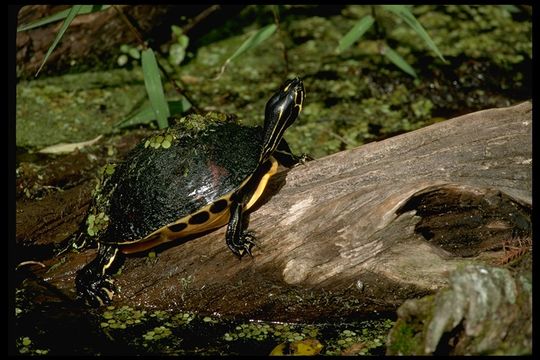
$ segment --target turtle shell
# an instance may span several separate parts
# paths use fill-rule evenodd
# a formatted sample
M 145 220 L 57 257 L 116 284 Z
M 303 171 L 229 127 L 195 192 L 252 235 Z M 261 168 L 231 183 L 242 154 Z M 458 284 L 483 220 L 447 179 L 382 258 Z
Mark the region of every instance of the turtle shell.
M 168 226 L 169 230 L 178 232 L 186 225 L 177 221 L 190 215 L 189 224 L 204 224 L 212 214 L 225 210 L 228 202 L 218 201 L 237 190 L 241 191 L 241 184 L 260 168 L 259 161 L 262 144 L 262 129 L 258 127 L 245 127 L 227 119 L 227 121 L 215 121 L 201 129 L 192 129 L 188 131 L 185 126 L 176 126 L 142 141 L 129 153 L 124 162 L 115 167 L 113 174 L 103 182 L 102 189 L 97 197 L 95 213 L 104 212 L 108 218 L 108 226 L 98 234 L 98 241 L 111 244 L 130 244 L 143 240 L 147 241 L 150 235 L 160 229 Z M 205 207 L 213 210 L 196 214 Z

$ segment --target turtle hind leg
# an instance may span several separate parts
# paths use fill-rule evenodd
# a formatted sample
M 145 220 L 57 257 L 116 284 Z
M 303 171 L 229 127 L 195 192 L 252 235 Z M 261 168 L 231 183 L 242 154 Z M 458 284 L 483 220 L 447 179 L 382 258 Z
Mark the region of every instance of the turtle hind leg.
M 230 210 L 231 214 L 226 233 L 226 243 L 230 250 L 236 255 L 241 258 L 246 253 L 251 256 L 251 249 L 255 243 L 255 237 L 253 232 L 244 229 L 243 218 L 243 207 L 241 203 L 232 202 Z
M 75 281 L 79 299 L 83 301 L 90 306 L 96 307 L 110 303 L 112 299 L 115 289 L 114 283 L 110 275 L 111 270 L 119 259 L 118 255 L 119 251 L 118 247 L 114 246 L 99 244 L 98 253 L 95 259 L 93 260 L 78 272 Z

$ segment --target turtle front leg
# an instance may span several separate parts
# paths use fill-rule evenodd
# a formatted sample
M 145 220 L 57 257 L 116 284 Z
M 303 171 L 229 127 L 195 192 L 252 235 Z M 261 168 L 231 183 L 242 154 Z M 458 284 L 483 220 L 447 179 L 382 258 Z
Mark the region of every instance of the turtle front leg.
M 78 294 L 80 299 L 90 306 L 100 306 L 109 303 L 112 299 L 115 288 L 113 280 L 107 272 L 118 258 L 118 247 L 114 246 L 99 244 L 97 257 L 78 272 L 75 281 Z
M 302 154 L 299 156 L 293 154 L 287 142 L 283 138 L 279 143 L 277 148 L 272 155 L 280 164 L 288 168 L 291 168 L 300 165 L 304 164 L 308 161 L 314 160 L 313 158 L 306 154 Z
M 251 257 L 251 249 L 254 244 L 255 237 L 252 231 L 244 230 L 243 221 L 243 206 L 241 203 L 233 202 L 230 208 L 230 218 L 226 232 L 226 244 L 234 254 L 241 257 L 247 252 Z

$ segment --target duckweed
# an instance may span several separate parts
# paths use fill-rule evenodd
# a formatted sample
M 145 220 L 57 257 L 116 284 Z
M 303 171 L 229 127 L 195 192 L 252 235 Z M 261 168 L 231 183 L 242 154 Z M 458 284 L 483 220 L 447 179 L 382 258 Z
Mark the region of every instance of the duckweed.
M 223 334 L 222 339 L 227 343 L 238 341 L 244 343 L 252 341 L 258 342 L 265 341 L 274 341 L 276 345 L 275 350 L 279 348 L 279 344 L 289 348 L 294 344 L 313 341 L 319 343 L 324 340 L 324 347 L 320 349 L 322 355 L 357 355 L 361 354 L 368 355 L 384 347 L 386 336 L 393 323 L 390 319 L 380 321 L 365 321 L 357 324 L 355 328 L 347 328 L 339 330 L 325 325 L 305 325 L 299 324 L 254 322 L 239 324 Z
M 164 326 L 158 326 L 160 327 L 155 327 L 153 330 L 149 331 L 143 335 L 143 339 L 146 341 L 156 341 L 169 336 L 172 334 L 172 331 L 168 328 Z
M 387 319 L 382 321 L 366 321 L 361 323 L 361 328 L 349 329 L 345 329 L 339 332 L 336 338 L 328 340 L 326 345 L 324 355 L 363 355 L 372 354 L 374 350 L 379 349 L 385 345 L 385 341 L 387 334 L 393 323 L 391 320 Z
M 179 313 L 171 317 L 173 324 L 178 325 L 186 325 L 190 323 L 194 319 L 196 315 L 194 313 L 190 312 L 186 312 L 184 313 Z
M 157 310 L 150 314 L 150 317 L 154 317 L 161 321 L 164 320 L 168 319 L 170 316 L 168 312 L 160 310 Z
M 88 225 L 87 230 L 88 235 L 92 236 L 96 235 L 99 231 L 103 230 L 107 227 L 109 222 L 109 218 L 108 215 L 103 212 L 98 213 L 100 214 L 93 214 L 89 215 L 86 221 L 87 225 Z
M 146 148 L 151 147 L 156 149 L 160 147 L 165 148 L 165 149 L 170 147 L 172 143 L 175 138 L 175 136 L 169 133 L 170 134 L 152 136 L 145 141 L 144 146 Z
M 118 329 L 125 329 L 129 326 L 132 326 L 141 323 L 141 320 L 146 320 L 145 314 L 148 313 L 144 310 L 136 310 L 131 307 L 127 306 L 123 306 L 117 309 L 113 306 L 108 306 L 102 314 L 103 321 L 101 321 L 100 326 L 101 328 Z
M 247 323 L 236 326 L 234 331 L 225 333 L 223 339 L 227 341 L 233 341 L 239 338 L 244 338 L 259 341 L 267 340 L 269 337 L 284 341 L 291 342 L 303 340 L 306 338 L 313 338 L 318 335 L 318 331 L 316 327 L 309 325 L 303 328 L 299 325 L 279 324 L 273 324 L 259 322 L 255 323 Z
M 203 322 L 208 323 L 218 323 L 219 321 L 219 319 L 213 318 L 209 316 L 205 316 L 203 319 Z
M 103 166 L 103 172 L 108 175 L 112 175 L 113 174 L 115 170 L 116 164 L 115 164 L 110 163 Z
M 22 337 L 17 340 L 17 347 L 20 354 L 37 355 L 45 355 L 50 351 L 47 349 L 37 349 L 32 346 L 34 346 L 32 340 L 28 337 Z

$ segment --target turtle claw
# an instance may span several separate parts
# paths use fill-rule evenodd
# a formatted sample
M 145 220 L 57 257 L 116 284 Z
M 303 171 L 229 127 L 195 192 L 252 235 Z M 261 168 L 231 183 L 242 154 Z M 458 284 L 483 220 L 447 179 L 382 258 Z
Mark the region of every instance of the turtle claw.
M 244 231 L 240 239 L 239 243 L 233 243 L 228 245 L 232 252 L 240 258 L 246 253 L 252 257 L 253 257 L 251 250 L 254 245 L 256 245 L 255 241 L 256 239 L 254 232 L 250 231 Z
M 87 305 L 93 307 L 97 307 L 109 304 L 112 300 L 115 291 L 115 287 L 113 279 L 106 275 L 98 276 L 97 278 L 91 277 L 89 272 L 83 272 L 76 277 L 76 285 L 79 295 L 78 299 Z
M 300 165 L 305 165 L 307 162 L 315 160 L 314 159 L 314 158 L 308 154 L 304 153 L 299 156 L 297 156 L 296 162 L 297 163 L 293 165 L 293 167 L 302 166 Z
M 115 287 L 112 279 L 106 278 L 99 281 L 93 284 L 89 287 L 84 295 L 84 300 L 87 305 L 92 306 L 101 306 L 109 304 L 112 300 L 115 291 Z

